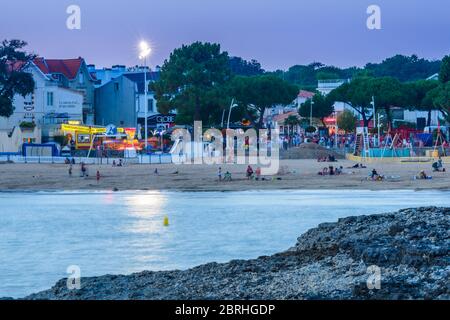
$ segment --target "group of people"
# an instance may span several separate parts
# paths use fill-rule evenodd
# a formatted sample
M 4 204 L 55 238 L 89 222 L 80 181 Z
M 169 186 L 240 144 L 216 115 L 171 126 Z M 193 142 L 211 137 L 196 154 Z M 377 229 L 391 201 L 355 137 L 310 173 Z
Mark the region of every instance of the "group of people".
M 123 167 L 123 163 L 122 159 L 119 159 L 119 160 L 117 163 L 114 159 L 112 166 L 115 167 Z
M 89 175 L 88 166 L 83 162 L 81 162 L 80 165 L 80 177 L 89 177 Z M 68 173 L 70 177 L 73 175 L 73 167 L 74 163 L 70 162 L 67 164 L 69 164 Z
M 336 158 L 335 156 L 330 154 L 331 155 L 320 157 L 318 158 L 318 162 L 337 162 Z
M 336 175 L 340 175 L 343 174 L 343 168 L 342 166 L 334 168 L 336 167 L 332 166 L 328 166 L 330 167 L 325 167 L 321 170 L 323 171 L 318 172 L 318 175 L 324 176 L 328 175 L 332 176 Z
M 223 168 L 219 167 L 218 172 L 218 177 L 219 181 L 232 181 L 232 176 L 230 172 L 228 171 L 227 170 L 223 176 L 222 173 L 222 169 Z

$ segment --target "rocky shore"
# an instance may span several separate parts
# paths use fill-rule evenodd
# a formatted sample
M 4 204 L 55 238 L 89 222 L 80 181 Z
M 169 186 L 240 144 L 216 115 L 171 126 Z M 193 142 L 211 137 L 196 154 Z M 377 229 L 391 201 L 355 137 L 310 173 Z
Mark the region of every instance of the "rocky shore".
M 110 275 L 81 279 L 81 289 L 70 291 L 66 288 L 66 279 L 61 280 L 49 290 L 29 296 L 25 299 L 161 299 L 177 300 L 182 299 L 366 299 L 450 299 L 450 208 L 428 208 L 408 209 L 388 214 L 342 218 L 336 223 L 322 224 L 299 237 L 296 246 L 284 252 L 247 261 L 234 261 L 224 264 L 211 263 L 184 271 L 156 272 L 145 272 L 129 275 Z M 376 268 L 367 269 L 371 266 L 377 266 L 381 272 L 379 288 L 369 289 L 367 283 Z

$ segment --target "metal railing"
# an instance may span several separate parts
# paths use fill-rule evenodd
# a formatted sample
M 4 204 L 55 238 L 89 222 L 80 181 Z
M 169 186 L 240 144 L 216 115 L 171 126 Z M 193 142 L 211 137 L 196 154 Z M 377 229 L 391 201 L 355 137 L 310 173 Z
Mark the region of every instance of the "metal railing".
M 67 159 L 74 160 L 76 164 L 83 162 L 87 164 L 96 165 L 111 165 L 115 162 L 118 163 L 122 159 L 123 163 L 136 164 L 169 164 L 173 163 L 171 154 L 138 155 L 137 157 L 133 158 L 97 158 L 75 157 L 66 157 L 32 156 L 28 157 L 19 155 L 6 154 L 4 155 L 0 155 L 0 162 L 7 162 L 27 164 L 65 164 Z

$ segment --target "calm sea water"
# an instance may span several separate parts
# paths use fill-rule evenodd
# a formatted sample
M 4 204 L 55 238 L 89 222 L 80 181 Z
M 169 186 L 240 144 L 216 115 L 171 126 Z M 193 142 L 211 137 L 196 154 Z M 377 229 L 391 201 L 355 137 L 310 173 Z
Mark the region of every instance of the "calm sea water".
M 403 191 L 288 191 L 234 192 L 229 193 L 133 192 L 107 193 L 102 192 L 20 193 L 0 193 L 0 296 L 20 297 L 49 288 L 58 280 L 67 276 L 66 271 L 69 265 L 79 265 L 82 276 L 94 276 L 106 274 L 127 274 L 144 270 L 159 270 L 184 269 L 212 261 L 225 262 L 234 259 L 246 259 L 275 253 L 293 246 L 299 235 L 323 222 L 333 222 L 342 217 L 386 212 L 403 208 L 432 205 L 441 206 L 450 206 L 450 192 L 426 191 L 421 192 Z M 163 221 L 166 214 L 170 219 L 170 227 L 163 227 Z

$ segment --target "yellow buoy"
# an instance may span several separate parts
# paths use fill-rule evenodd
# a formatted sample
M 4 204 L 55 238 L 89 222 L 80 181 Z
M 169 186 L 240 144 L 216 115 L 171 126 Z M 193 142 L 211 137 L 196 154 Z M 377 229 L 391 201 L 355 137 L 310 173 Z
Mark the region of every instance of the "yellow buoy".
M 164 226 L 167 227 L 169 226 L 169 219 L 166 215 L 164 218 Z

